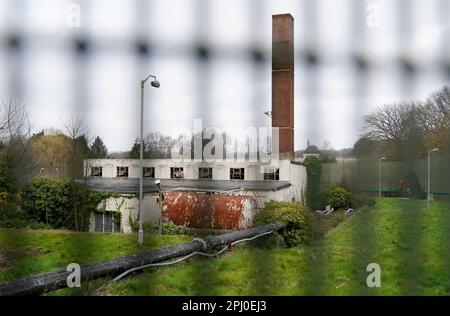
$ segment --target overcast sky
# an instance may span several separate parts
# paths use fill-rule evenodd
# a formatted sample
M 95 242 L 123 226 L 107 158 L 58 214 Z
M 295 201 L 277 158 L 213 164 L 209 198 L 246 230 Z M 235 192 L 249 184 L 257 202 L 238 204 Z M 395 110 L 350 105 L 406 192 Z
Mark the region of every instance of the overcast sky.
M 139 81 L 149 73 L 157 75 L 161 85 L 161 89 L 146 88 L 145 132 L 171 133 L 178 127 L 192 128 L 194 118 L 202 118 L 205 126 L 267 126 L 271 123 L 263 113 L 271 108 L 271 14 L 291 13 L 295 20 L 295 149 L 305 148 L 307 138 L 319 146 L 326 140 L 335 148 L 351 147 L 358 137 L 364 114 L 383 104 L 423 98 L 429 93 L 449 83 L 449 73 L 442 66 L 445 61 L 450 65 L 450 0 L 380 0 L 376 1 L 350 0 L 184 0 L 98 0 L 76 1 L 46 0 L 0 0 L 0 97 L 4 99 L 13 96 L 26 102 L 35 131 L 49 127 L 62 128 L 61 121 L 74 114 L 85 120 L 91 136 L 100 135 L 111 151 L 129 150 L 139 131 Z M 82 54 L 75 52 L 74 39 L 86 40 L 87 50 Z M 80 28 L 73 25 L 73 3 L 80 7 Z M 354 56 L 361 56 L 369 67 L 358 68 Z M 317 58 L 317 64 L 307 63 L 306 52 L 312 52 Z M 415 69 L 408 73 L 400 62 L 402 58 Z M 136 54 L 138 44 L 147 48 L 147 54 Z M 203 48 L 208 48 L 208 59 L 198 57 Z

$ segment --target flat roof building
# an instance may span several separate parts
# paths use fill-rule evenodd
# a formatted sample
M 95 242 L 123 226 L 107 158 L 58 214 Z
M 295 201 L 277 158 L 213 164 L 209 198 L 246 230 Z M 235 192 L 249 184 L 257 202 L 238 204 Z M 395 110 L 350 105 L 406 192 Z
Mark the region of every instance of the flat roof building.
M 84 181 L 95 191 L 115 192 L 116 196 L 108 199 L 100 206 L 104 212 L 93 214 L 91 220 L 91 230 L 131 232 L 132 222 L 137 220 L 138 206 L 139 179 L 142 171 L 144 178 L 144 187 L 143 220 L 157 223 L 161 217 L 165 220 L 170 220 L 176 224 L 194 227 L 232 229 L 240 229 L 249 227 L 255 214 L 269 200 L 288 201 L 303 201 L 306 184 L 306 168 L 301 164 L 294 161 L 294 18 L 289 14 L 273 15 L 272 66 L 272 153 L 276 153 L 278 157 L 262 162 L 259 158 L 255 161 L 231 159 L 209 161 L 190 159 L 145 159 L 143 171 L 140 167 L 140 161 L 136 159 L 90 159 L 84 161 Z M 120 225 L 115 225 L 118 216 L 116 212 L 120 212 Z M 162 192 L 164 200 L 158 201 Z M 160 185 L 155 184 L 156 179 L 160 180 Z

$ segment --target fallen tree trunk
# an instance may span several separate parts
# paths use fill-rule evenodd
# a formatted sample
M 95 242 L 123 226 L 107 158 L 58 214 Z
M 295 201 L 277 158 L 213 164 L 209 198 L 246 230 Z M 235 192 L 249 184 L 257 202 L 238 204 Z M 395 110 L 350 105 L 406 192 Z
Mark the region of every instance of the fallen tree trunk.
M 236 231 L 221 235 L 206 237 L 202 241 L 196 240 L 186 243 L 170 247 L 113 259 L 93 264 L 89 264 L 81 266 L 81 281 L 84 282 L 99 278 L 115 276 L 132 268 L 153 263 L 157 263 L 187 255 L 197 251 L 201 251 L 227 245 L 232 242 L 253 237 L 260 234 L 271 231 L 278 231 L 284 228 L 285 224 L 281 222 L 277 222 L 244 230 Z M 67 279 L 71 273 L 64 270 L 54 272 L 43 273 L 8 283 L 0 284 L 0 296 L 33 295 L 37 295 L 67 287 Z

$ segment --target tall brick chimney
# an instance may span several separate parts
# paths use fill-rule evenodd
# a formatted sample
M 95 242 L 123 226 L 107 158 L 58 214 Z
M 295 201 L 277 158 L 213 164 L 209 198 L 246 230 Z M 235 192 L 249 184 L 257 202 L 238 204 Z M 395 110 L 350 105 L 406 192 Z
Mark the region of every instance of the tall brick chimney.
M 277 134 L 279 138 L 278 142 L 279 159 L 289 159 L 294 160 L 294 20 L 291 14 L 272 15 L 272 121 L 273 137 Z

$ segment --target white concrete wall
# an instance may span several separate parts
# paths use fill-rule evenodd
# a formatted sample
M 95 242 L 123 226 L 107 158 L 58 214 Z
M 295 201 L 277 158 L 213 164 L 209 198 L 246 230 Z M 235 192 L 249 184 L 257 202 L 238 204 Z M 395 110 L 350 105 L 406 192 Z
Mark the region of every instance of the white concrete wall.
M 286 181 L 290 181 L 290 160 L 275 160 L 268 164 L 262 164 L 258 162 L 227 162 L 227 161 L 212 163 L 189 161 L 176 162 L 170 159 L 146 159 L 144 162 L 144 167 L 155 167 L 155 178 L 170 179 L 170 167 L 183 167 L 185 179 L 198 179 L 198 168 L 202 167 L 207 168 L 213 168 L 213 180 L 230 180 L 230 168 L 245 168 L 245 180 L 263 180 L 263 169 L 267 167 L 276 167 L 280 169 L 280 180 Z M 117 167 L 129 167 L 129 178 L 139 178 L 139 160 L 135 159 L 92 159 L 84 161 L 84 175 L 90 177 L 91 167 L 102 167 L 102 176 L 105 178 L 115 178 Z
M 121 212 L 121 221 L 120 228 L 123 233 L 131 233 L 132 229 L 130 220 L 136 222 L 138 221 L 139 207 L 139 201 L 134 195 L 124 195 L 117 197 L 110 197 L 98 205 L 98 209 L 100 209 L 111 212 Z M 159 206 L 157 202 L 157 195 L 145 195 L 143 202 L 143 222 L 157 223 L 159 222 L 160 214 Z M 93 214 L 90 220 L 90 231 L 95 231 L 95 222 Z

